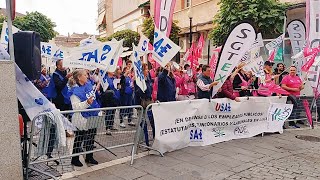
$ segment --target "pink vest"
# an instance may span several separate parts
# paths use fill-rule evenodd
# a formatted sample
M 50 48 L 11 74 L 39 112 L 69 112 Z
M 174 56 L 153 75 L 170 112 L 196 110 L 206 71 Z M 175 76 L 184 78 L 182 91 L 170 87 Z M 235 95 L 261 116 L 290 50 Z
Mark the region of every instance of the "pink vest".
M 273 93 L 269 91 L 270 87 L 274 86 L 275 82 L 273 81 L 272 81 L 268 83 L 265 83 L 265 85 L 261 83 L 259 83 L 259 85 L 258 94 L 264 96 L 271 96 L 272 94 Z M 272 78 L 270 74 L 266 74 L 266 80 L 271 80 Z
M 250 81 L 243 80 L 245 79 L 238 73 L 237 75 L 239 76 L 242 82 L 241 82 L 240 86 L 243 87 L 247 87 L 248 88 L 250 84 Z M 239 97 L 240 97 L 239 91 L 241 90 L 234 90 L 234 94 L 233 92 L 234 96 Z

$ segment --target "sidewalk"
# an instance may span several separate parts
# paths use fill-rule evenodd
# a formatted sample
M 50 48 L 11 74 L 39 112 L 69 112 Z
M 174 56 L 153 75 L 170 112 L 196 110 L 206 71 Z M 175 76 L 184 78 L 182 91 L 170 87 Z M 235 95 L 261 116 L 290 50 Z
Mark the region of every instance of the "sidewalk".
M 252 179 L 256 180 L 263 179 L 292 179 L 315 180 L 320 179 L 320 142 L 313 142 L 297 139 L 296 135 L 320 136 L 320 129 L 304 129 L 300 130 L 286 130 L 283 135 L 277 134 L 273 134 L 246 139 L 234 140 L 204 147 L 190 147 L 165 154 L 165 158 L 157 155 L 148 155 L 135 160 L 133 166 L 130 167 L 128 159 L 119 160 L 111 164 L 103 163 L 94 168 L 94 166 L 80 172 L 70 173 L 63 177 L 70 176 L 69 180 L 106 180 L 125 179 L 129 180 L 133 179 L 144 180 L 175 179 L 187 180 L 198 179 L 216 180 L 223 179 L 229 180 L 244 179 Z

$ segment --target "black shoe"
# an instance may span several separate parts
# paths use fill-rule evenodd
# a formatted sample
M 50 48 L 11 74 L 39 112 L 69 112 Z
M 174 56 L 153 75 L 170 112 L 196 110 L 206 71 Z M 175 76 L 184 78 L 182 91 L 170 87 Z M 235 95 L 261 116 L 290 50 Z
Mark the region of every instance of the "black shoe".
M 78 167 L 82 167 L 84 165 L 80 162 L 79 158 L 74 158 L 73 156 L 71 163 L 73 165 Z
M 98 163 L 94 158 L 89 158 L 84 160 L 86 161 L 84 162 L 89 163 L 95 165 L 99 164 Z

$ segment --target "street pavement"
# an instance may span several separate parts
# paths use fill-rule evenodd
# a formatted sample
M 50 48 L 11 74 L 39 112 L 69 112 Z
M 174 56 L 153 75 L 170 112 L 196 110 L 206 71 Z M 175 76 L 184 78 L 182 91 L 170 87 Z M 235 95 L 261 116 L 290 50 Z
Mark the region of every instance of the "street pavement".
M 299 130 L 287 130 L 282 134 L 269 134 L 262 137 L 258 136 L 252 138 L 235 140 L 225 142 L 203 147 L 190 147 L 168 153 L 163 157 L 156 155 L 148 155 L 135 160 L 133 166 L 130 166 L 129 162 L 123 162 L 116 165 L 107 165 L 106 168 L 99 168 L 83 169 L 77 173 L 69 173 L 69 180 L 94 180 L 123 179 L 130 180 L 134 179 L 141 180 L 157 180 L 161 179 L 188 180 L 198 179 L 215 180 L 224 179 L 228 180 L 245 179 L 252 179 L 256 180 L 265 179 L 291 179 L 316 180 L 320 179 L 320 142 L 300 140 L 295 136 L 300 135 L 316 136 L 320 137 L 320 129 L 303 129 Z

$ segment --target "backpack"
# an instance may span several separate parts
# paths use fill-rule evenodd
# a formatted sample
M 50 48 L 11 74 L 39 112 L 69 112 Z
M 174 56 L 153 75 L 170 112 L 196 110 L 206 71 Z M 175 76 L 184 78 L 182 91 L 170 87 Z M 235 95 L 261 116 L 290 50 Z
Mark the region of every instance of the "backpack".
M 54 74 L 58 75 L 61 81 L 62 80 L 65 78 L 63 76 L 56 72 L 54 72 L 51 76 L 50 82 L 48 88 L 48 93 L 47 95 L 48 99 L 55 99 L 57 96 L 57 92 L 55 86 L 53 75 Z M 64 103 L 69 104 L 71 104 L 70 97 L 71 95 L 67 85 L 62 89 L 62 92 L 61 92 L 64 98 Z

